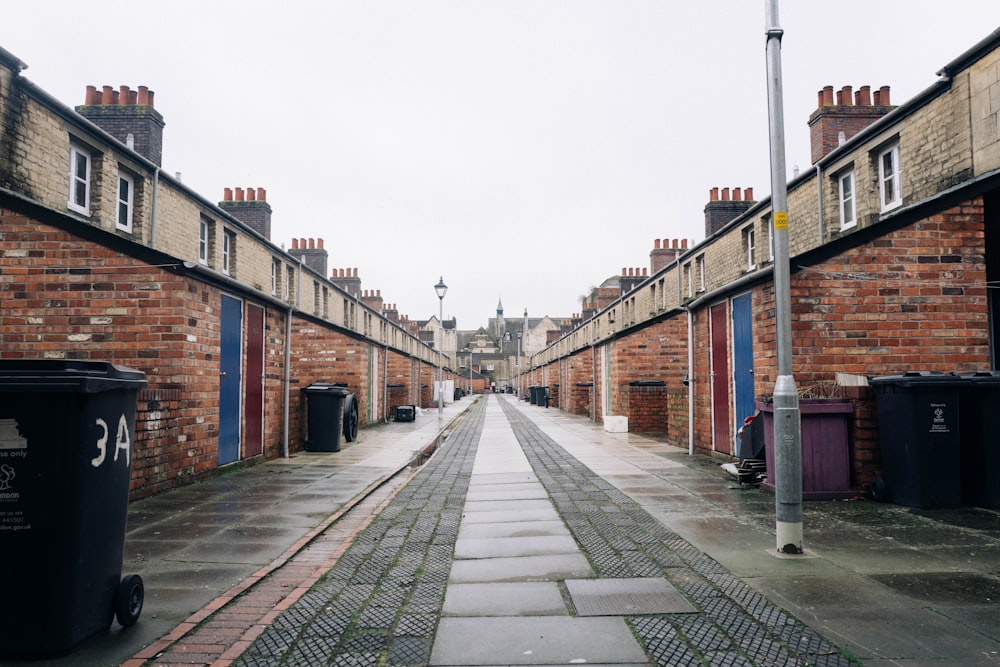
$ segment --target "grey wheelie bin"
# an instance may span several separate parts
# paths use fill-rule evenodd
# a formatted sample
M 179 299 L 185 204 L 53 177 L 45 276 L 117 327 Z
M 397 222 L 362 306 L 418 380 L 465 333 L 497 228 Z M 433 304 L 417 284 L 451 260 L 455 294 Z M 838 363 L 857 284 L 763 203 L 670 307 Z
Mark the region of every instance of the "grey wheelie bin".
M 51 360 L 0 360 L 0 550 L 3 565 L 0 569 L 0 656 L 32 658 L 66 653 L 83 640 L 110 627 L 114 616 L 126 628 L 137 622 L 145 592 L 139 575 L 121 576 L 135 430 L 137 391 L 147 384 L 143 372 L 103 362 Z
M 349 392 L 341 386 L 330 383 L 313 383 L 301 390 L 306 396 L 307 407 L 306 434 L 303 444 L 305 450 L 311 452 L 339 452 L 341 444 L 340 440 L 344 410 L 344 402 Z
M 869 383 L 875 391 L 878 415 L 884 487 L 882 494 L 884 499 L 906 506 L 922 508 L 942 508 L 955 507 L 961 504 L 961 448 L 959 418 L 959 403 L 960 389 L 967 381 L 955 375 L 924 371 L 912 371 L 897 375 L 870 378 Z

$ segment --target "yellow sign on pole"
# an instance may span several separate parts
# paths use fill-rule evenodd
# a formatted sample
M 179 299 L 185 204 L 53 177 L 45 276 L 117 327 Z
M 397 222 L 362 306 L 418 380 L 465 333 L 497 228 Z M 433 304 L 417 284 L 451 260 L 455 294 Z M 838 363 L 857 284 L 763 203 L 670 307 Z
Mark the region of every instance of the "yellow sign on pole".
M 773 213 L 774 227 L 775 230 L 787 230 L 788 226 L 788 216 L 787 212 L 783 211 L 777 211 Z

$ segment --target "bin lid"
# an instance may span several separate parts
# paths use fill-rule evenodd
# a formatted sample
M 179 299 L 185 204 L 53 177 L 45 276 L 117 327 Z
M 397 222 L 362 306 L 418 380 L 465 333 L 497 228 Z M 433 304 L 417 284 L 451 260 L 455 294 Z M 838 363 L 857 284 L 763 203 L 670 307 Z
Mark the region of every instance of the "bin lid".
M 39 359 L 0 360 L 0 391 L 34 392 L 91 393 L 125 389 L 141 389 L 147 385 L 146 374 L 142 371 L 108 362 L 92 361 Z
M 304 392 L 315 393 L 328 393 L 343 397 L 351 394 L 342 385 L 331 383 L 316 382 L 300 389 Z
M 985 370 L 966 373 L 962 373 L 960 377 L 969 382 L 976 384 L 993 385 L 1000 384 L 1000 371 L 994 370 Z
M 875 388 L 886 385 L 912 386 L 927 385 L 944 386 L 948 385 L 955 386 L 960 386 L 966 383 L 964 379 L 952 373 L 943 373 L 939 371 L 907 371 L 900 374 L 883 376 L 869 377 L 868 381 L 871 386 Z

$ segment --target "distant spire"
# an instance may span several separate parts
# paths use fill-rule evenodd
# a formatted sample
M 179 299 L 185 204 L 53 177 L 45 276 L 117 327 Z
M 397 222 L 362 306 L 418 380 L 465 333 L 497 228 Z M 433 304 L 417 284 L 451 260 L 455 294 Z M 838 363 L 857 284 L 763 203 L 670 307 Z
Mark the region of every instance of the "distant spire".
M 498 315 L 502 315 L 503 311 L 502 301 L 498 296 L 498 300 L 497 311 Z

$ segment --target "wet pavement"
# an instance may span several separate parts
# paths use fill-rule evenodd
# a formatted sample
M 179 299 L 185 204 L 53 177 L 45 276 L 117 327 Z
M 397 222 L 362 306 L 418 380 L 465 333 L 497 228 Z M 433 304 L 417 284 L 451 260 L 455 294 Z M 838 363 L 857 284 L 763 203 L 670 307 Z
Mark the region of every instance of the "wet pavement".
M 130 507 L 124 574 L 141 573 L 146 583 L 146 604 L 137 626 L 92 638 L 65 658 L 0 664 L 105 665 L 612 665 L 1000 665 L 1000 515 L 977 509 L 923 511 L 859 500 L 806 502 L 804 517 L 806 555 L 785 557 L 775 552 L 773 496 L 728 477 L 716 462 L 640 435 L 609 433 L 584 419 L 499 396 L 449 405 L 441 421 L 433 411 L 410 423 L 392 423 L 361 431 L 359 441 L 336 453 L 306 454 L 267 463 L 136 503 Z M 407 464 L 439 443 L 441 448 L 420 468 Z

